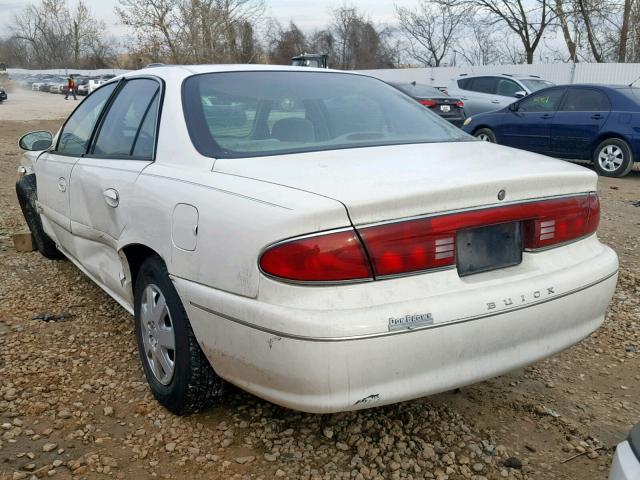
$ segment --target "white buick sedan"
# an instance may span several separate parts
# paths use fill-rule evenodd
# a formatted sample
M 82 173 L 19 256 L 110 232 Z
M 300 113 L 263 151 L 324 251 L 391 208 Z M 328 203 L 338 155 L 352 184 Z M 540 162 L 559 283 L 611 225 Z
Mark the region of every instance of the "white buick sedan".
M 599 206 L 595 174 L 583 167 L 475 140 L 389 85 L 368 76 L 329 70 L 252 65 L 248 66 L 172 66 L 136 71 L 103 84 L 78 106 L 54 138 L 47 132 L 28 133 L 19 144 L 27 151 L 16 191 L 39 250 L 47 257 L 66 256 L 134 316 L 142 367 L 157 401 L 179 415 L 219 402 L 225 380 L 274 403 L 309 412 L 331 412 L 360 409 L 415 398 L 477 382 L 526 365 L 573 345 L 599 327 L 617 281 L 617 255 L 598 241 Z

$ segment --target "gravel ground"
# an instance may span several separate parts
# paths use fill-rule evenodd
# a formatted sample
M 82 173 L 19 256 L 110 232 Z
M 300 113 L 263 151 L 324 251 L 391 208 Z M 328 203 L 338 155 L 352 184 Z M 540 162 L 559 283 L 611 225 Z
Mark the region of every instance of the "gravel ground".
M 619 252 L 622 276 L 604 326 L 592 336 L 566 352 L 522 370 L 456 391 L 396 405 L 352 413 L 312 416 L 281 408 L 231 388 L 222 405 L 186 418 L 174 417 L 156 404 L 147 388 L 137 355 L 131 317 L 69 262 L 44 260 L 38 253 L 15 253 L 10 234 L 25 229 L 14 192 L 15 171 L 20 153 L 16 145 L 18 136 L 29 130 L 58 128 L 65 114 L 76 104 L 54 95 L 16 91 L 0 110 L 0 310 L 0 479 L 67 478 L 98 478 L 351 479 L 606 479 L 614 447 L 640 418 L 639 258 L 640 228 L 640 174 L 636 172 L 621 180 L 604 179 L 599 183 L 603 209 L 600 237 Z M 33 319 L 40 314 L 68 315 L 58 322 Z M 27 115 L 42 103 L 47 113 Z

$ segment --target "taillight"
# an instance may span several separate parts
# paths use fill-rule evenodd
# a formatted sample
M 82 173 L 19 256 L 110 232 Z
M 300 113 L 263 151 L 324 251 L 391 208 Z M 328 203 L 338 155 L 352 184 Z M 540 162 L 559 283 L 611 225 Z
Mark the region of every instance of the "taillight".
M 464 102 L 460 100 L 459 99 L 456 103 L 456 107 L 461 108 L 465 107 L 464 106 Z
M 489 208 L 399 222 L 358 229 L 371 260 L 374 276 L 384 276 L 410 273 L 455 265 L 456 233 L 461 230 L 508 222 L 518 221 L 522 222 L 524 233 L 523 240 L 524 248 L 532 250 L 570 241 L 587 235 L 596 231 L 599 221 L 599 205 L 597 195 L 593 194 Z
M 276 245 L 265 252 L 260 259 L 260 267 L 267 274 L 283 279 L 304 282 L 329 282 L 372 279 L 372 274 L 363 247 L 354 230 L 305 237 L 289 241 Z
M 523 247 L 528 250 L 545 248 L 575 240 L 595 232 L 599 225 L 600 209 L 597 193 L 583 195 L 473 210 L 391 223 L 357 229 L 360 237 L 352 230 L 309 236 L 280 243 L 267 250 L 260 259 L 260 267 L 265 273 L 282 279 L 303 282 L 331 282 L 369 280 L 378 277 L 411 273 L 456 265 L 456 236 L 458 231 L 509 222 L 521 222 L 523 233 Z
M 436 102 L 434 100 L 426 99 L 421 99 L 417 101 L 420 103 L 420 104 L 425 106 L 431 108 L 436 106 Z

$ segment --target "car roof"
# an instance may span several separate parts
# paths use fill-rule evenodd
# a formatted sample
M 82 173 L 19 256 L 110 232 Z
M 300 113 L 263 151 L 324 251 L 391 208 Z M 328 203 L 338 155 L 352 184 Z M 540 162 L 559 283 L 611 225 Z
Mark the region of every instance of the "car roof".
M 545 80 L 538 75 L 526 74 L 522 74 L 514 73 L 516 74 L 504 73 L 477 73 L 469 74 L 463 73 L 458 76 L 458 78 L 464 78 L 487 77 L 502 77 L 518 79 L 534 79 Z
M 157 66 L 128 72 L 122 75 L 124 78 L 145 75 L 156 76 L 162 78 L 173 78 L 177 75 L 185 77 L 199 74 L 210 73 L 235 72 L 274 71 L 333 73 L 349 74 L 367 76 L 358 72 L 319 68 L 278 65 L 246 64 L 212 64 L 210 65 L 173 65 Z

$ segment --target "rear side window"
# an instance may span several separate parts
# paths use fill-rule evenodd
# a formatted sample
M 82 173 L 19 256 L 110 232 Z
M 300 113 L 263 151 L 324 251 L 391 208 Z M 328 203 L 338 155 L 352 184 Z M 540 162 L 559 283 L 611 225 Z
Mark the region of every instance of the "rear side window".
M 561 109 L 563 111 L 610 111 L 610 104 L 606 95 L 598 90 L 586 88 L 569 88 Z
M 472 83 L 469 89 L 476 92 L 490 94 L 496 94 L 497 88 L 497 83 L 498 79 L 494 77 L 477 77 L 472 79 Z
M 117 84 L 112 83 L 97 90 L 85 99 L 69 118 L 65 124 L 60 134 L 56 150 L 56 153 L 63 155 L 75 156 L 79 156 L 86 153 L 93 130 L 103 108 L 111 95 Z
M 462 89 L 469 90 L 470 88 L 469 89 L 471 82 L 472 79 L 466 78 L 465 79 L 461 79 L 457 80 L 458 87 Z
M 92 153 L 93 156 L 119 158 L 133 156 L 137 140 L 147 145 L 138 150 L 145 154 L 145 159 L 150 159 L 152 150 L 148 146 L 154 144 L 153 131 L 150 126 L 149 122 L 155 125 L 155 114 L 158 107 L 152 108 L 160 90 L 160 86 L 158 82 L 148 79 L 134 79 L 128 81 L 118 93 L 111 105 L 99 129 Z

